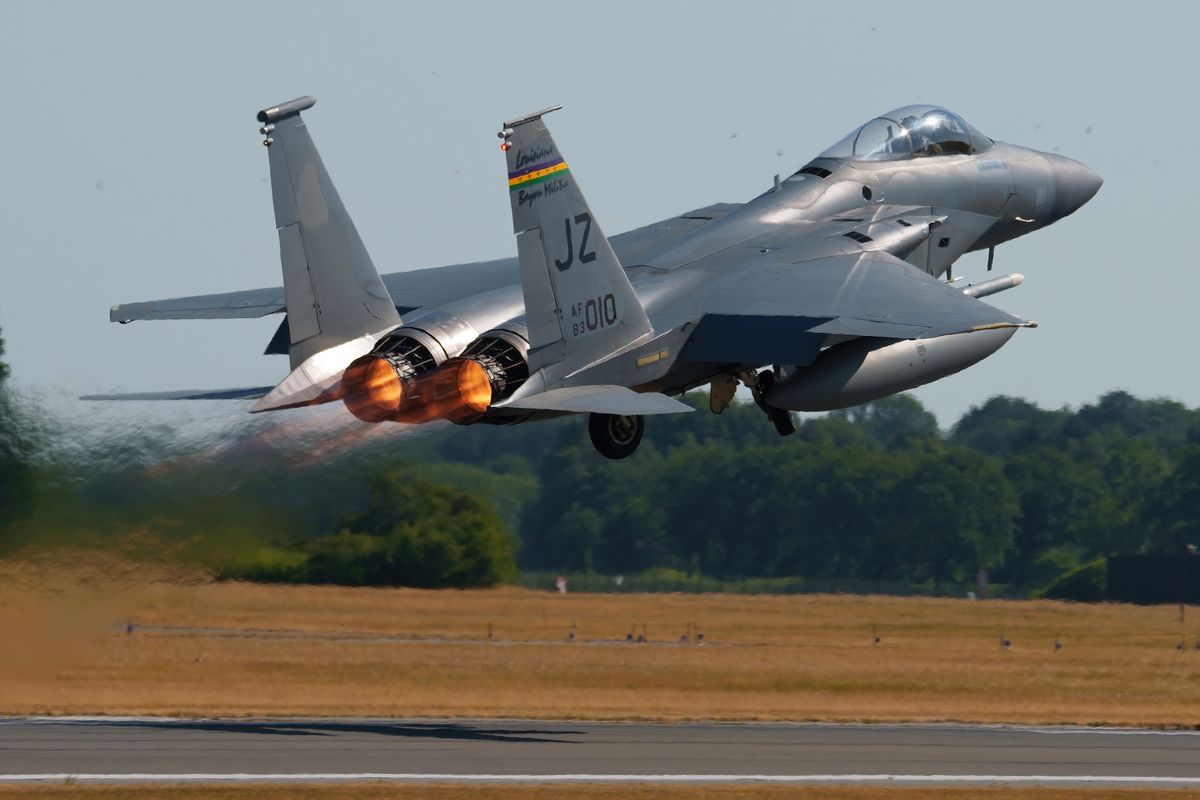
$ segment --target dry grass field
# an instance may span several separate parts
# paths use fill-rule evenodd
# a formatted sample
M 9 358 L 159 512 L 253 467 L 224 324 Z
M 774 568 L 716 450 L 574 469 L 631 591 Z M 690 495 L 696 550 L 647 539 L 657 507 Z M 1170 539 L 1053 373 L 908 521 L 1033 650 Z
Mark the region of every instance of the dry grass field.
M 1200 726 L 1200 652 L 1192 648 L 1200 629 L 1200 609 L 1191 609 L 1191 627 L 1180 627 L 1176 608 L 1058 603 L 843 596 L 556 595 L 512 588 L 469 592 L 269 586 L 225 583 L 72 557 L 68 561 L 0 566 L 0 714 L 90 714 L 456 716 L 557 718 L 932 721 Z M 625 644 L 627 632 L 645 627 L 649 644 Z M 690 628 L 705 635 L 702 646 L 677 642 Z M 1175 649 L 1186 633 L 1188 648 Z
M 381 785 L 343 784 L 312 786 L 275 784 L 238 786 L 12 786 L 0 788 L 0 800 L 19 797 L 23 800 L 222 800 L 465 800 L 556 800 L 561 797 L 576 800 L 996 800 L 1186 800 L 1200 796 L 1196 790 L 1162 790 L 1085 788 L 1065 789 L 1043 788 L 939 788 L 757 786 L 735 785 L 724 786 L 582 785 L 557 786 L 437 785 Z

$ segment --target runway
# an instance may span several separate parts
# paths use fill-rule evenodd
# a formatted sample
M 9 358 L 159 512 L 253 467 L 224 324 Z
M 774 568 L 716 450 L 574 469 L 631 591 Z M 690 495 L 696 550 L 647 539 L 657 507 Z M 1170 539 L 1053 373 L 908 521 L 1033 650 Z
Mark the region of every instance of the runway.
M 1164 732 L 1106 729 L 939 725 L 870 725 L 719 723 L 654 724 L 516 720 L 74 718 L 0 718 L 0 783 L 73 779 L 80 781 L 335 781 L 340 780 L 542 782 L 590 781 L 969 784 L 1200 786 L 1200 732 Z

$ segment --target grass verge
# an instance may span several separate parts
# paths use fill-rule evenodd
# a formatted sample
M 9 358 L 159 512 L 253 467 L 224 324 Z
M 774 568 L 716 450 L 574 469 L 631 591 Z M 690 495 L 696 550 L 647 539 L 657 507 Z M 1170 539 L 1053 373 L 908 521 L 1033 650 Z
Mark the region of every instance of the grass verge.
M 559 595 L 512 588 L 489 591 L 433 591 L 258 585 L 182 579 L 96 568 L 82 579 L 66 568 L 32 573 L 28 564 L 0 568 L 0 712 L 10 714 L 91 714 L 444 716 L 639 719 L 850 720 L 1105 724 L 1169 727 L 1200 726 L 1200 653 L 1192 645 L 1200 630 L 1200 610 L 1192 609 L 1193 629 L 1179 626 L 1176 608 L 1073 604 L 1049 601 L 987 601 L 869 596 Z M 648 645 L 626 644 L 629 633 L 649 635 Z

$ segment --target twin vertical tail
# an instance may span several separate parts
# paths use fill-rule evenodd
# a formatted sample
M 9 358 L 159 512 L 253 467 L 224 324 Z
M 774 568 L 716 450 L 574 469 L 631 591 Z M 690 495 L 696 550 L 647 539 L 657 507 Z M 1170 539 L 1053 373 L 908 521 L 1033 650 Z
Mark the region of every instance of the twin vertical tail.
M 516 236 L 530 342 L 530 371 L 561 361 L 584 364 L 600 359 L 651 333 L 652 328 L 624 270 L 610 246 L 542 118 L 558 106 L 504 123 L 500 134 L 506 154 L 512 217 Z
M 359 414 L 374 416 L 374 405 L 415 405 L 436 410 L 465 404 L 478 417 L 491 405 L 478 390 L 479 376 L 462 370 L 440 382 L 434 380 L 406 402 L 404 387 L 363 367 L 360 361 L 382 335 L 400 324 L 399 315 L 331 181 L 300 114 L 316 102 L 306 96 L 258 113 L 268 151 L 289 326 L 292 373 L 251 409 L 259 411 L 345 399 L 353 412 L 360 398 L 343 396 L 358 389 L 371 407 Z M 530 344 L 529 365 L 531 374 L 554 364 L 556 377 L 526 384 L 552 390 L 566 372 L 597 362 L 652 334 L 652 327 L 626 275 L 542 119 L 548 110 L 506 122 L 500 134 L 506 154 L 512 216 L 516 235 Z M 598 387 L 612 389 L 628 407 L 628 388 Z

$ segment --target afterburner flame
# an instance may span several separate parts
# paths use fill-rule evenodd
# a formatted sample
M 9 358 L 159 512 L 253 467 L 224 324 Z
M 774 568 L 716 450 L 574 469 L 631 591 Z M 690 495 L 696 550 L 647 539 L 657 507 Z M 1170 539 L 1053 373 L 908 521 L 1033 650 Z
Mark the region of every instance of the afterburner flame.
M 355 360 L 345 371 L 342 378 L 343 399 L 347 408 L 356 418 L 368 422 L 390 421 L 417 424 L 444 418 L 462 425 L 474 422 L 484 414 L 492 401 L 492 388 L 487 372 L 478 362 L 468 359 L 451 359 L 436 369 L 412 379 L 403 380 L 392 364 L 380 356 L 368 355 Z
M 368 355 L 356 359 L 345 371 L 342 378 L 343 400 L 348 410 L 358 419 L 368 422 L 381 422 L 393 418 L 401 409 L 405 396 L 403 383 L 393 366 L 386 360 L 377 356 Z
M 486 412 L 492 401 L 492 387 L 486 371 L 478 362 L 470 359 L 451 359 L 431 374 L 432 388 L 432 405 L 437 405 L 436 416 L 460 424 L 474 422 Z
M 479 414 L 485 413 L 492 401 L 493 392 L 491 383 L 488 375 L 484 368 L 477 362 L 473 360 L 464 360 L 457 369 L 459 394 L 466 408 Z

